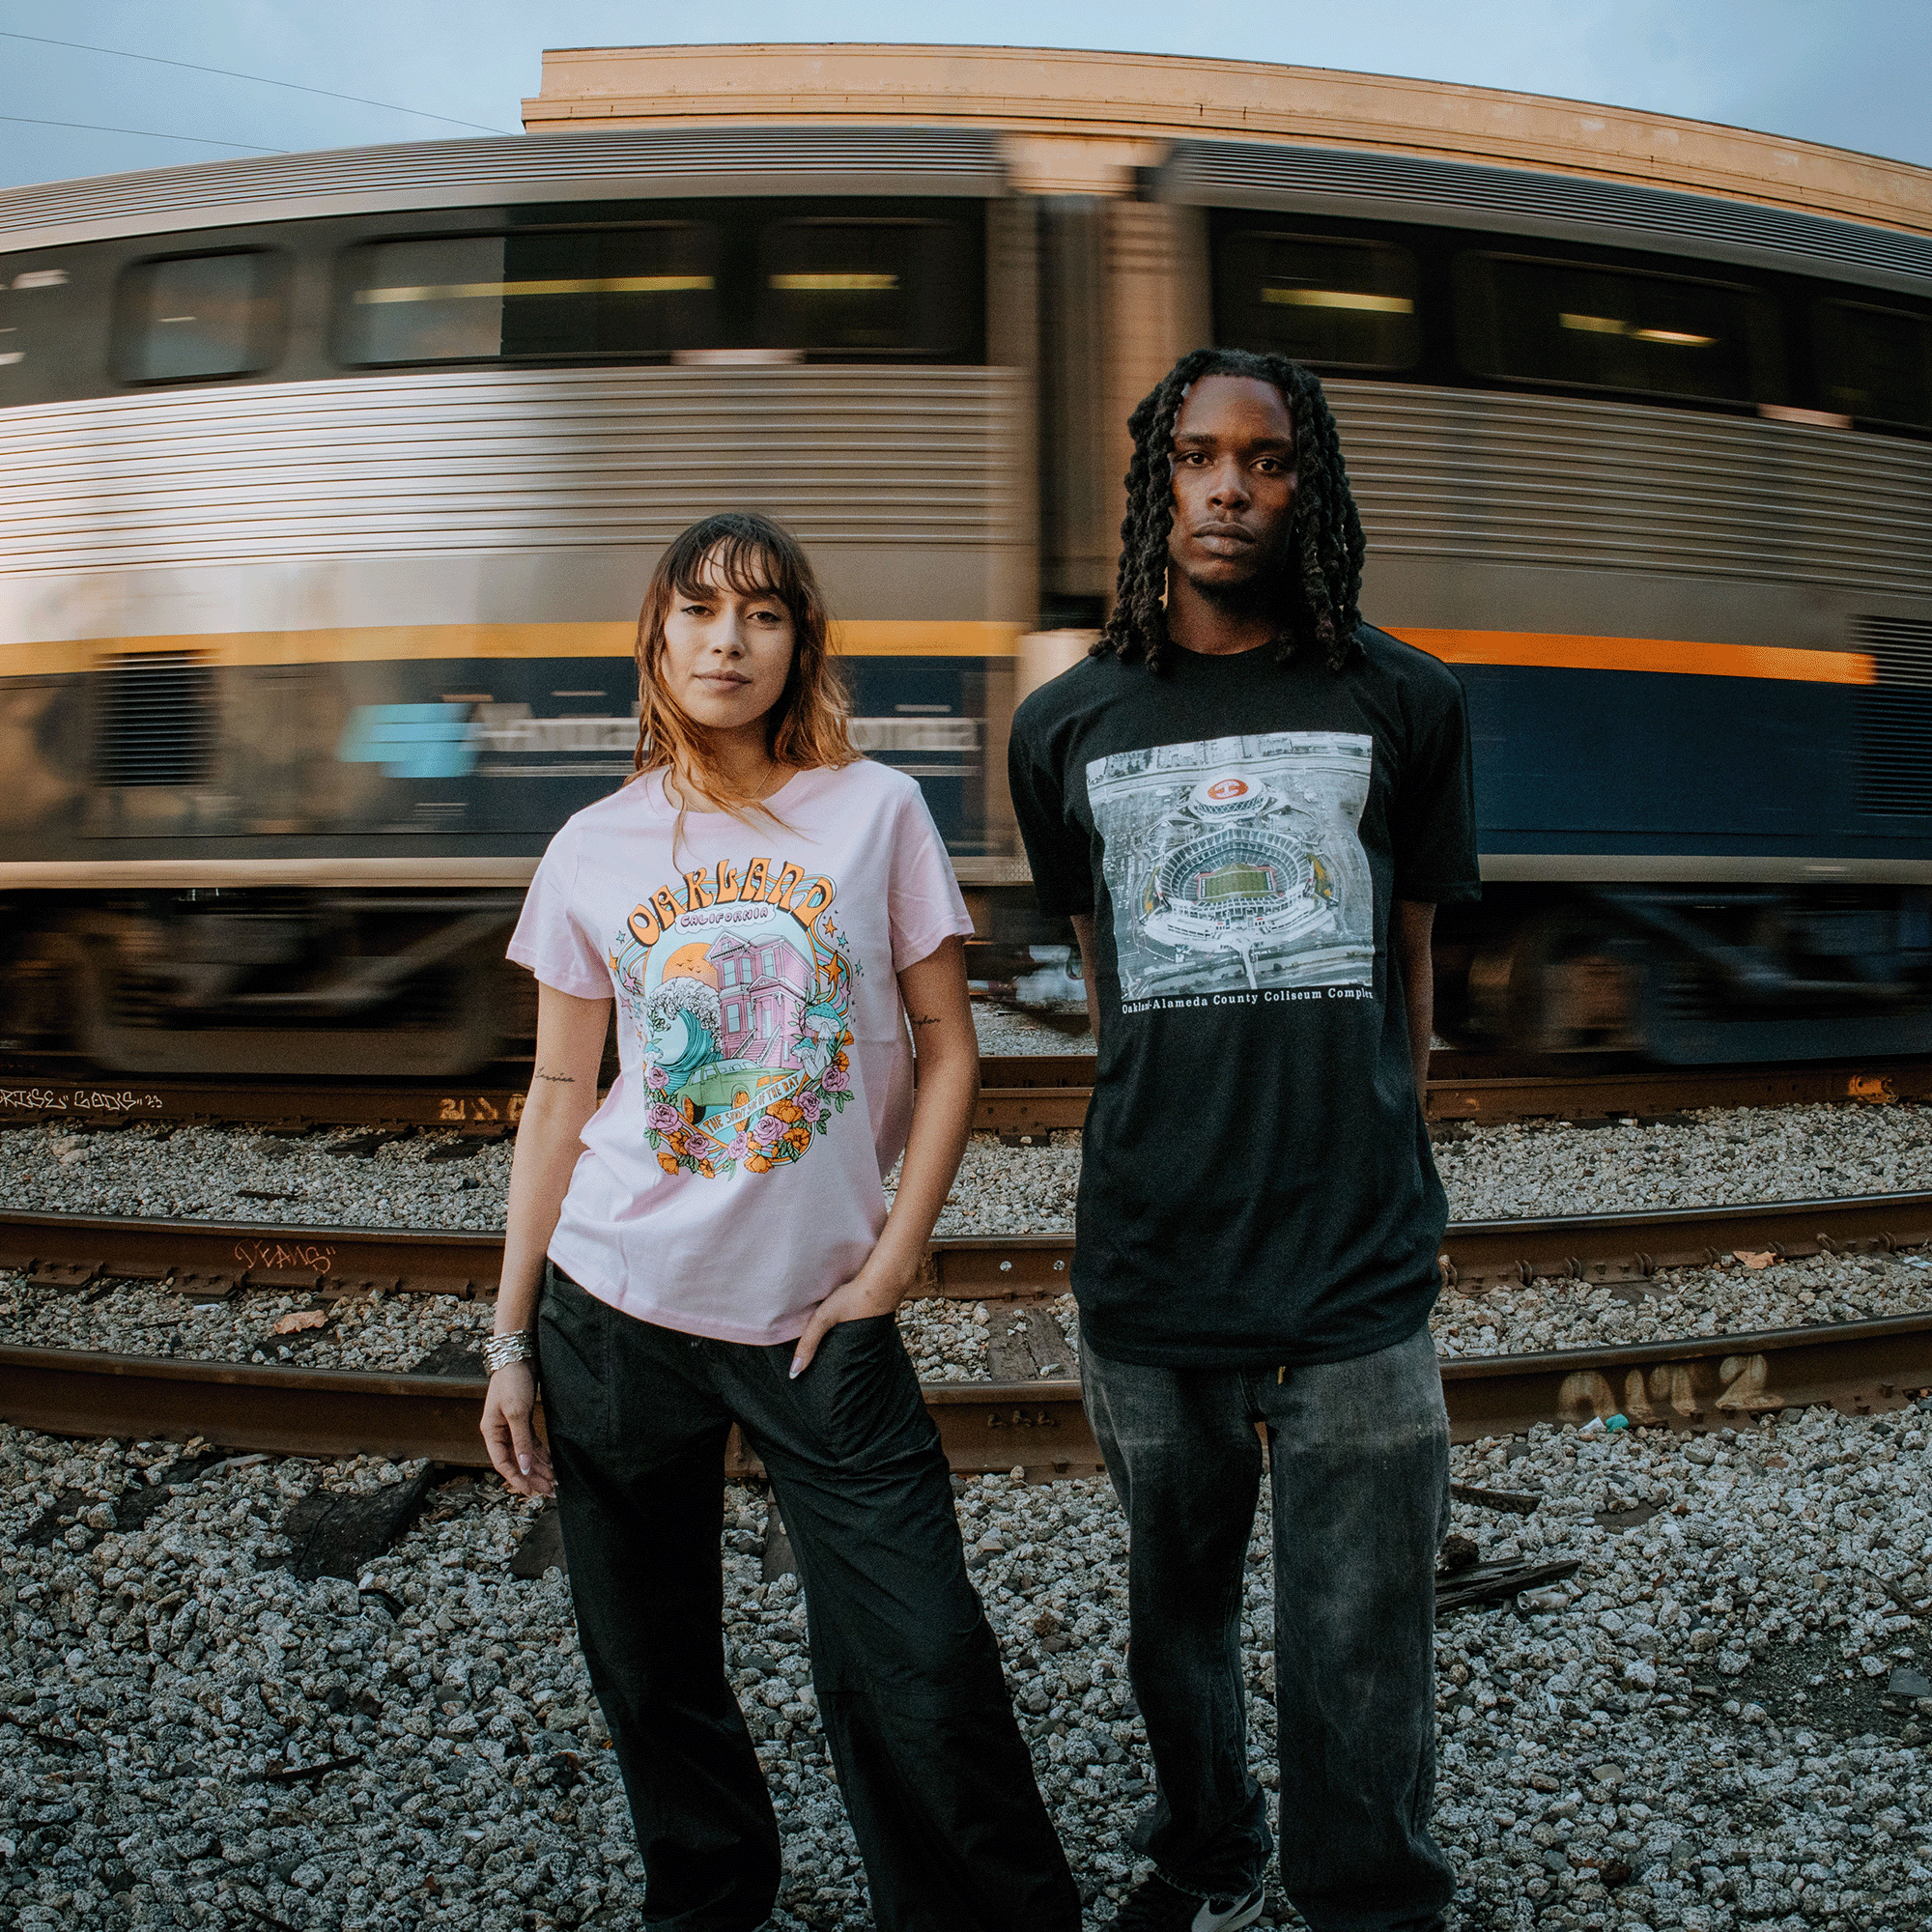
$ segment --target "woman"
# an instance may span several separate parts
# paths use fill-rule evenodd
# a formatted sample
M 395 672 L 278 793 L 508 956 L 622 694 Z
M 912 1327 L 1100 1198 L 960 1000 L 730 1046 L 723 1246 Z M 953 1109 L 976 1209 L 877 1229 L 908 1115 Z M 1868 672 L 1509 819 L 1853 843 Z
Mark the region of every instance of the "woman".
M 992 1634 L 966 1577 L 946 1462 L 894 1321 L 961 1156 L 978 1090 L 978 1060 L 963 970 L 964 903 L 917 785 L 852 750 L 828 648 L 827 618 L 808 559 L 784 530 L 760 517 L 725 514 L 686 529 L 657 565 L 639 624 L 640 725 L 635 780 L 568 821 L 543 858 L 508 952 L 540 981 L 536 1072 L 519 1127 L 483 1431 L 496 1468 L 522 1494 L 557 1494 L 580 1636 L 631 1801 L 654 1925 L 743 1932 L 765 1922 L 781 1880 L 780 1835 L 753 1747 L 724 1674 L 721 1608 L 722 1450 L 735 1421 L 768 1470 L 801 1568 L 819 1708 L 882 1929 L 1073 1932 L 1079 1903 L 1018 1736 Z M 622 1073 L 599 1108 L 596 1080 L 614 995 Z M 536 1365 L 541 1364 L 549 1451 L 531 1434 Z M 881 1182 L 904 1150 L 892 1211 Z M 908 1018 L 920 1060 L 915 1102 Z

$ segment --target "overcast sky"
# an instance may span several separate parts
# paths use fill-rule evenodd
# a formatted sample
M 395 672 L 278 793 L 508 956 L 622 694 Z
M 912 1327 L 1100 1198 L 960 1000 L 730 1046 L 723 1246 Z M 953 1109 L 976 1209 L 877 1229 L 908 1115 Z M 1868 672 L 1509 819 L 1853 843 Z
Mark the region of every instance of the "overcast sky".
M 519 128 L 519 100 L 538 91 L 542 48 L 679 41 L 918 41 L 1090 47 L 1244 58 L 1412 75 L 1569 97 L 1722 122 L 1932 164 L 1932 0 L 1277 0 L 1155 5 L 1147 0 L 1062 0 L 1043 35 L 1043 9 L 1010 0 L 729 0 L 703 10 L 704 36 L 689 11 L 597 0 L 0 0 L 0 186 L 293 148 L 297 150 Z M 385 103 L 374 106 L 191 70 L 206 66 Z M 16 37 L 32 36 L 190 63 L 166 67 Z

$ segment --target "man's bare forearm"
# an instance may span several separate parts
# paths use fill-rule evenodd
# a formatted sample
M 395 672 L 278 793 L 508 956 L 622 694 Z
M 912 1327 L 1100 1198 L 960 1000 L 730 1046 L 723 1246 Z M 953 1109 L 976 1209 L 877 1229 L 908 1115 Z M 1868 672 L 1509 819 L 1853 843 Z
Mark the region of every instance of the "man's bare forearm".
M 1394 947 L 1400 965 L 1417 1100 L 1425 1102 L 1434 1030 L 1433 924 L 1435 909 L 1433 903 L 1397 900 L 1393 908 Z
M 1094 923 L 1093 915 L 1075 915 L 1071 920 L 1081 958 L 1085 998 L 1090 1026 L 1097 1045 L 1100 1027 Z

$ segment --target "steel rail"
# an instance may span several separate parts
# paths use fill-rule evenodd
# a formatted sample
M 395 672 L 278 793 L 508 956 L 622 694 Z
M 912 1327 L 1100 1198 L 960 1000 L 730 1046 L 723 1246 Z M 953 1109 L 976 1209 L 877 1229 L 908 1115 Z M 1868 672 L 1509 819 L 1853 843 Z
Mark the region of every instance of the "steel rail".
M 0 1347 L 0 1421 L 56 1435 L 206 1441 L 216 1448 L 312 1456 L 368 1454 L 486 1467 L 478 1425 L 486 1385 L 482 1378 L 391 1375 Z M 1932 1387 L 1932 1313 L 1880 1321 L 1518 1355 L 1448 1358 L 1440 1364 L 1453 1441 L 1463 1442 L 1620 1415 L 1631 1424 L 1702 1433 L 1788 1409 L 1826 1404 L 1849 1415 L 1897 1409 Z M 1093 1474 L 1101 1466 L 1075 1380 L 1042 1379 L 1027 1382 L 947 1382 L 922 1386 L 952 1469 L 961 1475 L 1023 1468 L 1037 1477 Z M 733 1473 L 758 1473 L 757 1460 L 735 1434 L 725 1455 Z
M 1607 1071 L 1555 1067 L 1545 1062 L 1514 1066 L 1502 1057 L 1439 1051 L 1433 1057 L 1424 1113 L 1432 1126 L 1498 1124 L 1525 1121 L 1592 1121 L 1666 1116 L 1705 1109 L 1932 1100 L 1932 1059 L 1766 1066 L 1637 1067 Z M 1025 1057 L 984 1062 L 978 1127 L 1024 1137 L 1082 1126 L 1091 1093 L 1092 1056 L 1041 1056 L 1042 1069 L 1029 1074 Z
M 1435 1055 L 1424 1112 L 1433 1124 L 1654 1117 L 1705 1108 L 1932 1099 L 1932 1059 L 1767 1066 L 1639 1067 L 1605 1071 L 1443 1049 Z M 417 1081 L 384 1085 L 351 1080 L 308 1082 L 85 1077 L 29 1072 L 0 1074 L 0 1122 L 63 1122 L 93 1127 L 141 1121 L 168 1123 L 238 1123 L 287 1130 L 329 1126 L 452 1130 L 472 1135 L 499 1135 L 519 1119 L 525 1094 L 514 1083 Z M 1093 1054 L 984 1056 L 976 1127 L 1024 1139 L 1082 1126 L 1091 1094 Z
M 1581 1424 L 1621 1414 L 1630 1424 L 1699 1431 L 1731 1427 L 1781 1409 L 1829 1405 L 1849 1415 L 1901 1408 L 1932 1383 L 1932 1312 L 1869 1321 L 1526 1354 L 1443 1358 L 1440 1365 L 1455 1441 L 1523 1433 L 1538 1423 Z
M 523 1088 L 499 1082 L 424 1081 L 380 1084 L 355 1080 L 270 1081 L 91 1076 L 32 1072 L 0 1074 L 0 1124 L 63 1124 L 90 1129 L 139 1122 L 165 1124 L 239 1124 L 288 1131 L 345 1126 L 396 1130 L 446 1129 L 481 1137 L 500 1136 L 519 1120 L 526 1095 Z M 975 1123 L 977 1128 L 1026 1137 L 1082 1125 L 1091 1091 L 1093 1055 L 988 1058 L 982 1062 L 982 1090 Z
M 39 1073 L 0 1073 L 0 1123 L 57 1123 L 92 1129 L 141 1122 L 179 1124 L 244 1124 L 262 1128 L 303 1129 L 317 1127 L 436 1128 L 499 1133 L 521 1116 L 525 1089 L 503 1082 L 418 1081 L 382 1084 L 322 1078 L 307 1082 Z
M 314 1456 L 381 1455 L 393 1459 L 425 1458 L 458 1466 L 488 1466 L 478 1428 L 487 1381 L 482 1378 L 396 1375 L 99 1353 L 82 1350 L 0 1347 L 0 1421 L 56 1435 L 183 1440 L 198 1437 L 220 1449 Z M 1099 1467 L 1098 1454 L 1081 1407 L 1078 1382 L 1042 1380 L 1037 1383 L 935 1383 L 922 1387 L 955 1472 L 1004 1471 L 1019 1465 L 1089 1475 Z M 734 1432 L 726 1466 L 754 1473 L 759 1465 Z
M 1932 1058 L 1770 1065 L 1646 1066 L 1602 1071 L 1537 1063 L 1513 1065 L 1506 1060 L 1481 1055 L 1437 1052 L 1433 1058 L 1424 1113 L 1433 1125 L 1462 1121 L 1482 1125 L 1528 1120 L 1595 1120 L 1655 1117 L 1710 1108 L 1752 1108 L 1803 1104 L 1879 1103 L 1932 1100 Z
M 0 1212 L 0 1268 L 26 1273 L 36 1285 L 79 1289 L 117 1279 L 163 1280 L 192 1299 L 223 1299 L 242 1288 L 270 1288 L 338 1296 L 384 1289 L 475 1295 L 493 1293 L 500 1270 L 501 1236 L 452 1231 L 309 1228 Z M 1835 1252 L 1882 1252 L 1932 1243 L 1932 1193 L 1902 1194 L 1449 1224 L 1441 1255 L 1445 1282 L 1463 1293 L 1550 1277 L 1604 1283 L 1641 1281 L 1664 1268 L 1712 1264 L 1741 1254 L 1785 1258 Z M 958 1299 L 1027 1299 L 1065 1293 L 1070 1281 L 1073 1236 L 1059 1233 L 1034 1236 L 936 1237 L 930 1244 L 925 1276 L 914 1293 Z

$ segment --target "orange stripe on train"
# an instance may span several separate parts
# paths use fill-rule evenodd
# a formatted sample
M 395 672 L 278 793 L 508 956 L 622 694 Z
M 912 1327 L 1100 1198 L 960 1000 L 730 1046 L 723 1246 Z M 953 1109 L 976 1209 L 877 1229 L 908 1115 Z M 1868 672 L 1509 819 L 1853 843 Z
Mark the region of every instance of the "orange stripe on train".
M 1388 626 L 1390 634 L 1447 663 L 1701 675 L 1863 685 L 1875 683 L 1875 664 L 1869 655 L 1856 652 L 1576 635 L 1432 629 Z

